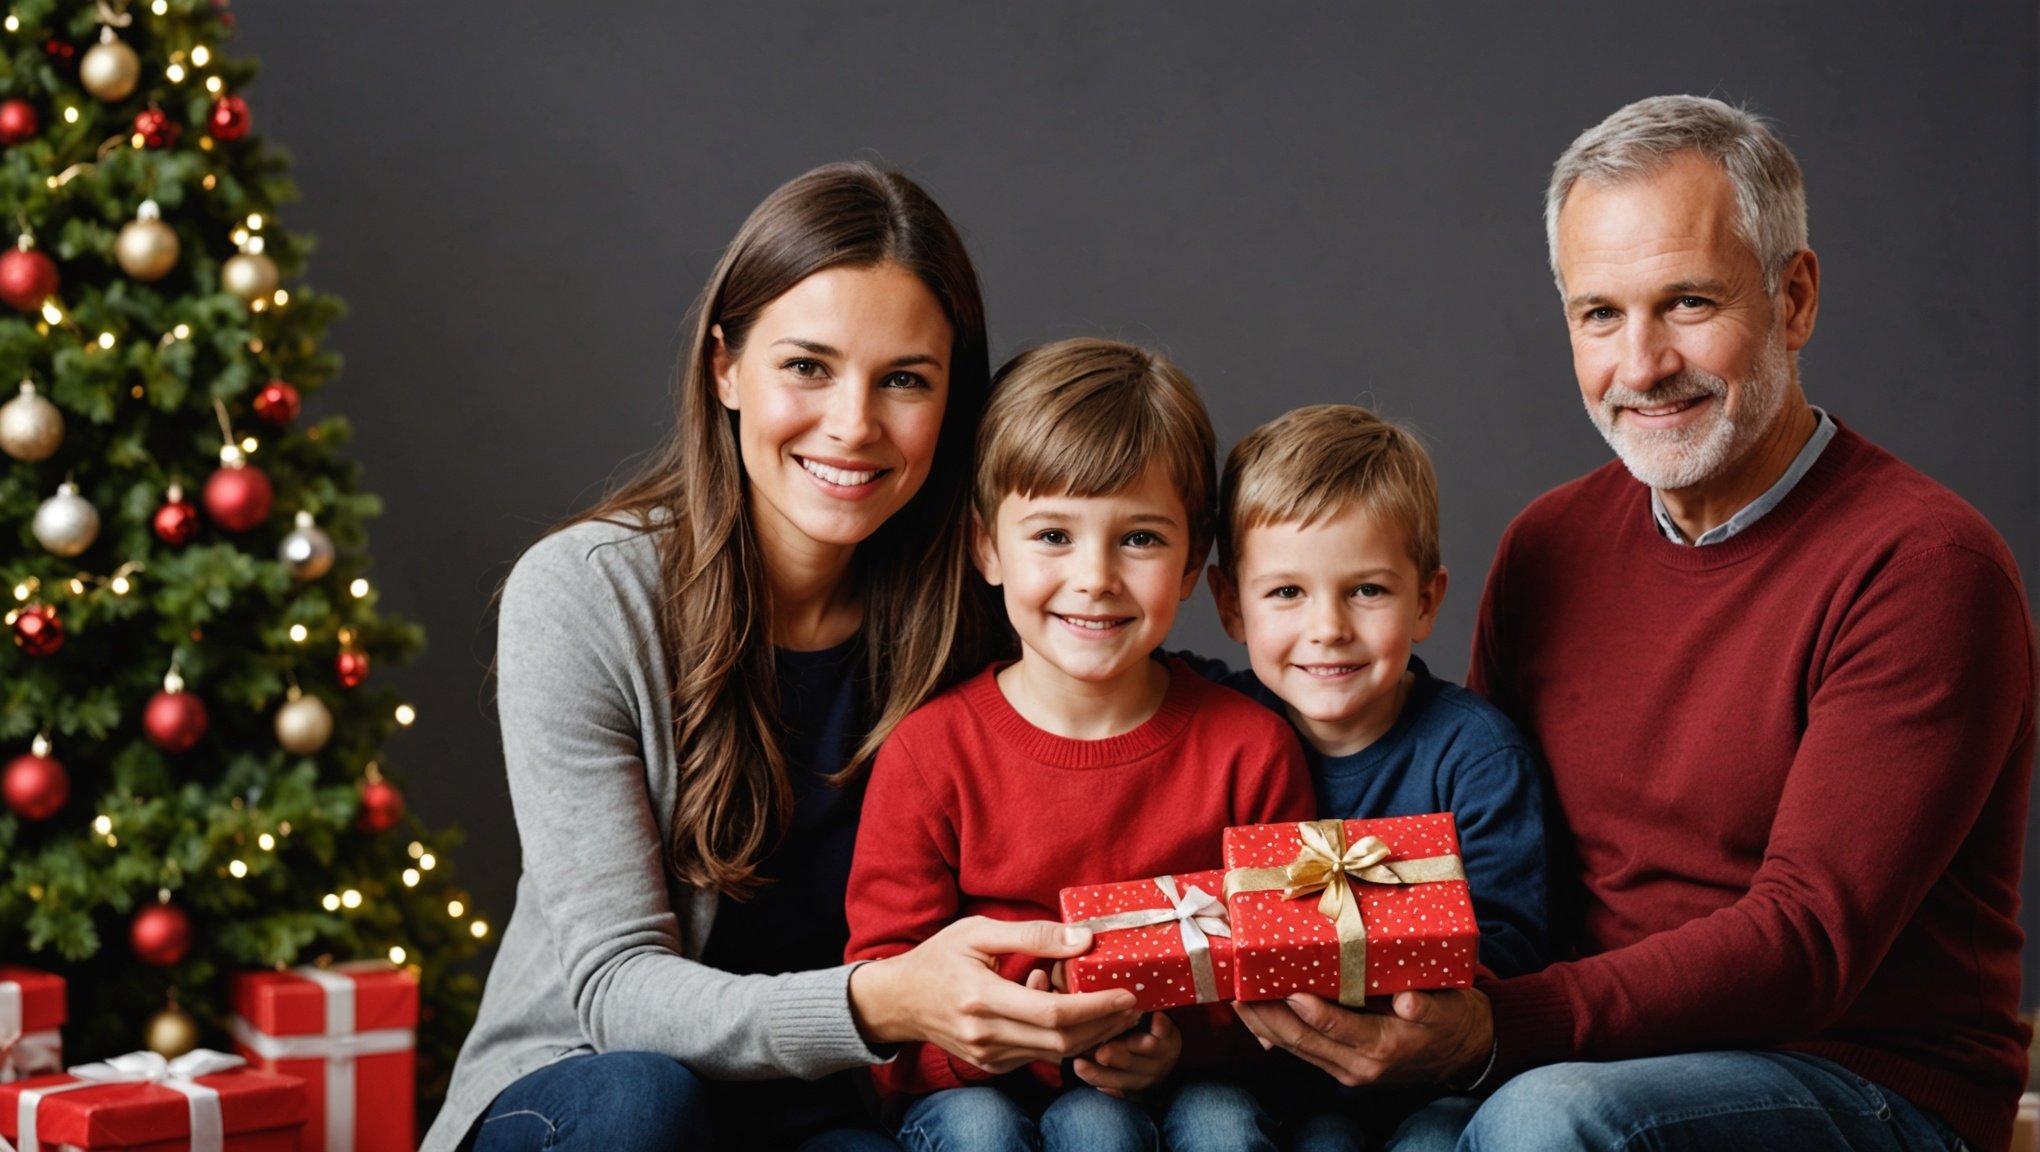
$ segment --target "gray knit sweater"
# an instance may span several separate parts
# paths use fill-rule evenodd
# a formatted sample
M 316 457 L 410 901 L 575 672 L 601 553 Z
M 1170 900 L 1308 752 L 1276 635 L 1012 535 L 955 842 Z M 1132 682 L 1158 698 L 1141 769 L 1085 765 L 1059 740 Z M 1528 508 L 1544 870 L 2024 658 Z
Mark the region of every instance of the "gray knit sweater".
M 524 859 L 515 905 L 487 982 L 478 1020 L 462 1049 L 444 1109 L 424 1140 L 422 1152 L 451 1152 L 495 1097 L 523 1075 L 566 1056 L 636 1049 L 664 1053 L 710 1079 L 810 1078 L 884 1059 L 859 1037 L 848 1002 L 849 966 L 775 976 L 729 974 L 698 963 L 718 905 L 715 893 L 674 884 L 664 862 L 678 779 L 666 671 L 656 625 L 660 586 L 654 538 L 616 525 L 585 522 L 541 540 L 517 562 L 504 590 L 499 620 L 498 695 L 508 779 Z

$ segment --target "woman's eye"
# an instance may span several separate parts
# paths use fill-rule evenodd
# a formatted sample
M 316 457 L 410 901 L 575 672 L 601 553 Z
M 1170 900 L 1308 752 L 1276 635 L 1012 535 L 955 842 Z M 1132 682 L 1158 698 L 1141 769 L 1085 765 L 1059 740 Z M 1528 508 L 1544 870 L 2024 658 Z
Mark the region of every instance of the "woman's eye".
M 1061 530 L 1053 529 L 1047 529 L 1035 534 L 1035 539 L 1040 542 L 1051 545 L 1058 546 L 1067 545 L 1070 541 L 1069 535 Z
M 1148 531 L 1136 531 L 1128 535 L 1124 541 L 1124 545 L 1136 548 L 1148 548 L 1164 546 L 1166 542 L 1158 534 Z
M 797 358 L 787 362 L 784 366 L 786 370 L 797 376 L 804 378 L 811 378 L 819 376 L 824 373 L 823 365 L 817 361 L 805 358 Z
M 881 387 L 897 389 L 911 389 L 916 390 L 925 389 L 929 386 L 926 380 L 917 374 L 909 372 L 895 372 L 885 378 Z
M 1292 585 L 1288 585 L 1273 589 L 1268 593 L 1268 597 L 1286 600 L 1293 600 L 1301 598 L 1303 594 L 1302 588 Z

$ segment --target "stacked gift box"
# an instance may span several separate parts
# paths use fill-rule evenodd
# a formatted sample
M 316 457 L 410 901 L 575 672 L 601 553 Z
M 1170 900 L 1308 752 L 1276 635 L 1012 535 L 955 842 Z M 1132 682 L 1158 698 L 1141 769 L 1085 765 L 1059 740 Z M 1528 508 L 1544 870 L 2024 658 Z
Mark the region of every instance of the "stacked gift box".
M 1441 989 L 1471 985 L 1480 936 L 1460 862 L 1456 827 L 1450 813 L 1365 820 L 1330 820 L 1227 828 L 1220 846 L 1224 870 L 1063 890 L 1063 919 L 1094 929 L 1093 951 L 1067 963 L 1067 983 L 1075 992 L 1122 986 L 1134 991 L 1140 1007 L 1149 1010 L 1218 999 L 1272 1000 L 1303 991 L 1351 1005 L 1406 989 Z
M 28 1076 L 58 1071 L 63 1066 L 60 1030 L 66 1019 L 65 983 L 61 977 L 24 967 L 0 965 L 0 1085 Z
M 304 1085 L 300 1079 L 248 1070 L 240 1058 L 201 1048 L 171 1061 L 150 1051 L 133 1053 L 104 1062 L 77 1066 L 68 1073 L 31 1077 L 0 1086 L 0 1137 L 20 1152 L 41 1152 L 45 1149 L 123 1149 L 153 1152 L 289 1152 L 297 1148 L 305 1112 Z
M 397 1152 L 414 1148 L 414 1039 L 419 1007 L 418 985 L 412 973 L 388 963 L 373 962 L 236 975 L 233 988 L 235 1047 L 254 1067 L 304 1079 L 309 1116 L 301 1146 L 305 1152 Z

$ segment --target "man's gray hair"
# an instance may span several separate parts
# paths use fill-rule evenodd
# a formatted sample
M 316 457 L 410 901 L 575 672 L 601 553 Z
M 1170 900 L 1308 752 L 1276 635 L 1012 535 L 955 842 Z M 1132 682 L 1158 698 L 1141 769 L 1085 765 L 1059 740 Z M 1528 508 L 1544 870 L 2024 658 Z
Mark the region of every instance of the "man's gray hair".
M 1735 231 L 1760 261 L 1767 295 L 1775 293 L 1786 265 L 1807 246 L 1806 201 L 1801 171 L 1794 157 L 1760 117 L 1715 99 L 1685 95 L 1649 97 L 1623 107 L 1576 138 L 1555 164 L 1545 202 L 1545 221 L 1551 268 L 1561 294 L 1565 290 L 1558 262 L 1558 216 L 1572 188 L 1582 179 L 1599 186 L 1617 185 L 1657 174 L 1680 152 L 1695 151 L 1721 168 L 1731 181 L 1737 205 Z

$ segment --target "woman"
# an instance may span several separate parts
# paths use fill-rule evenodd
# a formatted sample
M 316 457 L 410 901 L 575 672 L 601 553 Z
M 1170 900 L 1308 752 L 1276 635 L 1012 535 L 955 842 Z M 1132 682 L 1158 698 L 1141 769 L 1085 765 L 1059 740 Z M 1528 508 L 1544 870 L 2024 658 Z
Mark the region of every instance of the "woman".
M 697 301 L 675 432 L 640 478 L 525 553 L 504 587 L 499 628 L 499 711 L 525 869 L 479 1015 L 425 1149 L 710 1147 L 718 1124 L 727 1143 L 812 1148 L 891 1147 L 876 1130 L 864 1129 L 848 1069 L 886 1059 L 888 1044 L 925 1039 L 994 1071 L 1083 1051 L 1134 1023 L 1130 993 L 1054 996 L 999 980 L 990 958 L 1007 951 L 1065 957 L 1089 943 L 1052 925 L 964 920 L 904 956 L 843 967 L 843 896 L 866 768 L 879 742 L 914 705 L 981 665 L 982 627 L 963 547 L 972 441 L 989 382 L 982 307 L 974 271 L 953 226 L 921 189 L 899 175 L 852 163 L 820 168 L 776 190 L 748 218 Z

